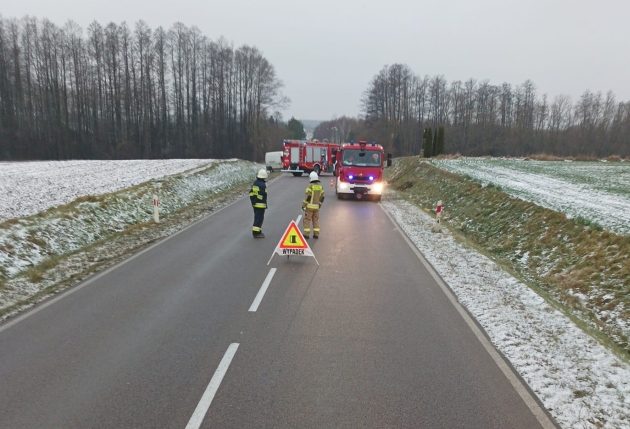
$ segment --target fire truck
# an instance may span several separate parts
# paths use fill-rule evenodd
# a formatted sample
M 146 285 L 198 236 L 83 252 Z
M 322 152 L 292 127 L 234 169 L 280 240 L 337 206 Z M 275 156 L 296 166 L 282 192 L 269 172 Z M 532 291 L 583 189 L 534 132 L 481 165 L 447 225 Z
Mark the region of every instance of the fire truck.
M 360 141 L 356 143 L 343 143 L 336 154 L 336 160 L 334 173 L 336 177 L 336 194 L 339 199 L 354 197 L 358 199 L 372 199 L 380 202 L 384 186 L 383 170 L 385 165 L 391 166 L 391 155 L 387 154 L 386 160 L 382 145 Z
M 291 173 L 295 176 L 302 176 L 303 172 L 307 174 L 314 170 L 318 175 L 324 172 L 333 173 L 334 165 L 334 155 L 340 146 L 338 143 L 322 142 L 315 140 L 310 141 L 302 140 L 284 140 L 283 143 L 282 171 Z

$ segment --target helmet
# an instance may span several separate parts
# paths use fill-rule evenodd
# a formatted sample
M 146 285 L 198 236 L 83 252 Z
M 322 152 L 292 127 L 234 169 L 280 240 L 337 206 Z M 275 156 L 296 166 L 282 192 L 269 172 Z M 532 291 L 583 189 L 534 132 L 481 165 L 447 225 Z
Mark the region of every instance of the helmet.
M 310 183 L 311 182 L 319 180 L 319 178 L 317 172 L 313 171 L 309 174 Z
M 259 170 L 256 177 L 260 179 L 266 179 L 268 178 L 268 174 L 266 170 L 266 169 L 263 168 Z

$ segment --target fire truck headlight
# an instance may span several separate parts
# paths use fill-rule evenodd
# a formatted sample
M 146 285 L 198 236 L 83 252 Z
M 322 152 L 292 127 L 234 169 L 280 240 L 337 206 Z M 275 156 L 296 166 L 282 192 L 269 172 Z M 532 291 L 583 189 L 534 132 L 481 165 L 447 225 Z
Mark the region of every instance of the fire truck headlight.
M 344 191 L 345 191 L 349 189 L 349 184 L 345 182 L 339 182 L 339 187 L 338 185 L 339 190 Z
M 375 193 L 380 194 L 382 193 L 383 189 L 383 183 L 379 183 L 374 183 L 373 185 L 373 189 Z

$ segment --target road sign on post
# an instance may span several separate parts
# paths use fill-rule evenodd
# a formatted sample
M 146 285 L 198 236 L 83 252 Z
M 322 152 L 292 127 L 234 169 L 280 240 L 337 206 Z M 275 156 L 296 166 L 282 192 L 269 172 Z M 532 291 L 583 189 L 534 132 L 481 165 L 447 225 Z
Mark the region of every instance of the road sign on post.
M 288 257 L 293 256 L 313 256 L 318 266 L 319 264 L 307 241 L 301 232 L 295 221 L 293 219 L 285 231 L 270 258 L 267 264 L 268 266 L 274 255 L 277 254 Z

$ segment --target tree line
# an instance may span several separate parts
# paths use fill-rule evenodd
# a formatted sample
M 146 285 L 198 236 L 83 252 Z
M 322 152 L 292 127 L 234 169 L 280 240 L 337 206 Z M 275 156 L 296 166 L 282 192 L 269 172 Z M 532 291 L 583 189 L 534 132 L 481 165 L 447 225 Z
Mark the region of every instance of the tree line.
M 315 134 L 320 138 L 334 139 L 335 130 L 344 130 L 343 140 L 358 135 L 367 136 L 384 144 L 388 150 L 400 155 L 422 153 L 425 132 L 428 128 L 435 135 L 443 127 L 445 151 L 467 155 L 516 156 L 544 153 L 562 156 L 630 156 L 630 102 L 617 101 L 612 91 L 605 95 L 587 90 L 574 103 L 568 96 L 560 95 L 550 100 L 546 94 L 539 95 L 533 82 L 529 80 L 515 86 L 508 83 L 494 85 L 487 81 L 468 80 L 448 82 L 443 76 L 419 77 L 407 65 L 396 64 L 382 68 L 370 83 L 363 97 L 362 120 L 343 117 L 320 124 Z
M 20 20 L 0 18 L 0 159 L 52 159 L 87 158 L 91 159 L 142 158 L 229 157 L 262 160 L 264 151 L 276 146 L 287 134 L 286 126 L 275 111 L 288 101 L 280 93 L 282 85 L 273 66 L 256 47 L 244 45 L 236 49 L 224 39 L 210 40 L 196 28 L 177 23 L 167 30 L 161 27 L 152 29 L 140 20 L 132 29 L 126 23 L 102 25 L 92 22 L 85 33 L 76 23 L 69 22 L 61 28 L 49 21 L 26 17 Z

